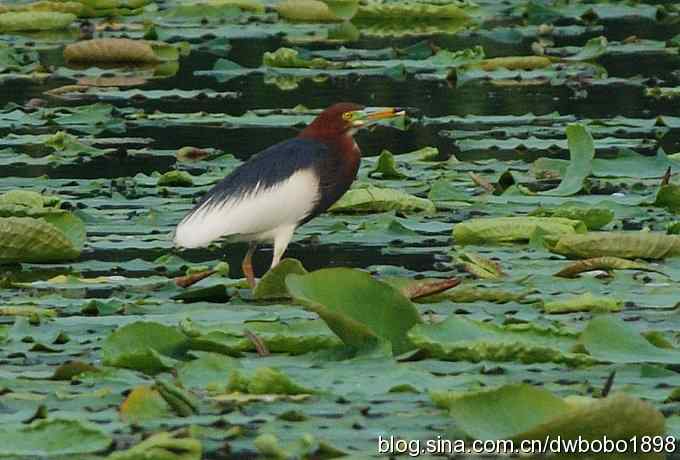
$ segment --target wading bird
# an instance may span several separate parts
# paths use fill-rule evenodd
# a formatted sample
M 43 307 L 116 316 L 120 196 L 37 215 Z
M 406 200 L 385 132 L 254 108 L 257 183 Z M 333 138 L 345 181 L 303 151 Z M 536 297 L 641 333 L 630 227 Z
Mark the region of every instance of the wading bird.
M 382 119 L 404 116 L 404 111 L 397 108 L 367 108 L 351 103 L 338 103 L 325 110 L 295 138 L 271 146 L 241 165 L 213 187 L 179 223 L 175 232 L 174 242 L 176 246 L 191 248 L 206 246 L 217 239 L 225 238 L 229 241 L 248 241 L 250 245 L 242 263 L 242 270 L 251 287 L 256 286 L 252 265 L 252 256 L 259 242 L 273 242 L 272 268 L 278 264 L 290 241 L 296 228 L 325 211 L 349 189 L 357 174 L 361 156 L 360 149 L 352 137 L 356 130 Z

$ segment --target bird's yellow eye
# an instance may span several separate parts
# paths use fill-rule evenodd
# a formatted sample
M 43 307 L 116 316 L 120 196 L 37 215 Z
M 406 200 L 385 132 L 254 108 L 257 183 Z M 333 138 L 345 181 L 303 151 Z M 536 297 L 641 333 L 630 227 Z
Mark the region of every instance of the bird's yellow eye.
M 352 118 L 352 112 L 346 112 L 342 114 L 342 116 L 343 120 L 348 121 L 350 121 Z

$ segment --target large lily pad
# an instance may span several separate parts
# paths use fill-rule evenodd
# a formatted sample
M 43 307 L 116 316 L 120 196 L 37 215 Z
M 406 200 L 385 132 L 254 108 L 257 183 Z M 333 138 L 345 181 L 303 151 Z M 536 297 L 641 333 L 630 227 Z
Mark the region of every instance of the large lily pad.
M 355 270 L 338 268 L 319 270 L 306 275 L 289 275 L 286 280 L 288 290 L 295 300 L 299 301 L 318 314 L 328 325 L 346 344 L 360 348 L 377 339 L 389 340 L 396 355 L 413 348 L 406 335 L 407 331 L 420 320 L 419 314 L 411 302 L 392 286 L 372 278 L 369 274 Z

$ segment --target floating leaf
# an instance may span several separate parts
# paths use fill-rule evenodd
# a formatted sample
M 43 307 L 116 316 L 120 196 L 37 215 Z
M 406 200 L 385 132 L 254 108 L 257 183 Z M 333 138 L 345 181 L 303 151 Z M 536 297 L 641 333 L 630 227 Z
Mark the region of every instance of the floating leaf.
M 250 394 L 278 394 L 289 395 L 312 394 L 316 392 L 313 389 L 307 388 L 294 382 L 285 374 L 279 370 L 267 367 L 261 367 L 256 369 L 252 375 L 246 375 L 235 368 L 230 377 L 229 386 L 229 391 L 238 391 Z
M 547 234 L 553 238 L 576 233 L 583 233 L 587 231 L 584 224 L 580 221 L 563 218 L 539 217 L 504 217 L 500 218 L 484 218 L 472 219 L 456 224 L 453 230 L 453 236 L 456 243 L 461 245 L 472 244 L 524 242 L 528 241 L 537 228 L 541 228 Z
M 103 343 L 101 353 L 103 362 L 108 365 L 140 370 L 152 374 L 171 368 L 174 364 L 174 358 L 182 355 L 188 347 L 187 337 L 175 328 L 151 322 L 143 322 L 139 321 L 123 326 L 112 333 Z
M 457 259 L 459 263 L 463 264 L 464 269 L 478 278 L 483 279 L 500 279 L 506 276 L 499 263 L 483 257 L 478 254 L 463 252 Z
M 617 269 L 624 270 L 659 271 L 650 267 L 646 264 L 617 257 L 598 257 L 576 261 L 569 264 L 554 275 L 567 278 L 575 278 L 581 273 L 596 270 L 612 270 Z
M 407 176 L 399 171 L 394 157 L 390 151 L 383 150 L 380 155 L 375 166 L 368 174 L 370 178 L 378 174 L 383 179 L 401 179 Z
M 40 218 L 14 217 L 0 218 L 0 262 L 49 262 L 71 260 L 77 258 L 80 254 L 85 241 L 85 226 L 80 219 L 69 213 L 48 214 Z
M 68 27 L 76 18 L 75 14 L 54 12 L 26 11 L 24 12 L 9 12 L 0 14 L 0 32 L 4 33 L 20 31 L 42 31 L 64 29 Z
M 615 394 L 605 399 L 574 402 L 568 398 L 562 399 L 545 389 L 523 384 L 513 384 L 494 389 L 449 396 L 436 393 L 433 398 L 448 409 L 456 424 L 469 436 L 478 439 L 531 439 L 598 440 L 606 437 L 611 440 L 628 439 L 635 436 L 661 436 L 665 431 L 665 421 L 663 415 L 648 403 L 626 394 Z
M 600 296 L 594 296 L 588 292 L 581 295 L 562 299 L 544 301 L 541 308 L 546 312 L 552 314 L 577 312 L 581 311 L 604 312 L 613 312 L 620 311 L 623 307 L 623 300 L 612 297 Z
M 241 366 L 239 361 L 231 357 L 216 353 L 200 352 L 193 352 L 198 354 L 198 358 L 182 364 L 178 367 L 178 379 L 180 383 L 186 387 L 201 388 L 201 389 L 226 387 L 232 370 Z
M 590 206 L 583 206 L 569 203 L 565 203 L 555 208 L 540 207 L 530 213 L 530 216 L 545 217 L 559 217 L 582 221 L 589 230 L 597 230 L 605 226 L 611 222 L 615 215 L 613 211 L 604 207 Z
M 282 260 L 277 266 L 266 272 L 253 291 L 253 297 L 258 300 L 269 299 L 277 299 L 289 297 L 285 282 L 286 277 L 290 274 L 296 274 L 303 275 L 308 273 L 299 260 L 287 258 Z
M 200 460 L 202 457 L 202 446 L 199 440 L 189 437 L 181 437 L 176 434 L 165 432 L 160 432 L 152 435 L 138 444 L 126 450 L 112 453 L 108 458 L 110 460 L 137 460 L 146 459 L 179 460 Z
M 337 16 L 327 4 L 318 0 L 283 0 L 277 4 L 276 8 L 280 16 L 290 21 L 311 22 L 333 22 L 342 21 L 341 17 Z
M 193 185 L 193 177 L 188 173 L 184 171 L 173 170 L 165 173 L 158 178 L 157 185 L 160 186 L 188 187 Z
M 112 441 L 111 437 L 95 425 L 77 420 L 53 419 L 38 420 L 28 425 L 24 424 L 3 424 L 0 428 L 0 457 L 39 457 L 74 456 L 102 451 L 108 448 Z
M 435 205 L 430 200 L 414 196 L 399 190 L 375 187 L 371 186 L 366 188 L 353 189 L 344 194 L 330 209 L 330 212 L 381 212 L 395 210 L 403 212 L 435 212 Z
M 680 236 L 649 232 L 599 232 L 595 233 L 563 235 L 551 250 L 556 253 L 571 256 L 584 258 L 603 257 L 607 256 L 611 257 L 653 259 L 660 259 L 680 255 Z
M 372 277 L 368 273 L 344 268 L 333 268 L 320 270 L 304 275 L 289 275 L 286 280 L 286 285 L 292 297 L 317 313 L 340 338 L 345 344 L 360 348 L 380 338 L 390 341 L 395 354 L 400 354 L 413 348 L 405 334 L 411 327 L 420 321 L 419 315 L 413 304 L 393 287 Z
M 594 357 L 601 361 L 619 363 L 641 363 L 645 362 L 669 364 L 680 364 L 680 350 L 659 348 L 651 344 L 646 338 L 642 337 L 635 328 L 617 319 L 607 316 L 600 316 L 590 321 L 581 336 L 581 341 L 586 350 Z
M 404 19 L 421 21 L 426 20 L 437 20 L 466 19 L 468 16 L 464 9 L 455 4 L 432 4 L 410 1 L 385 3 L 381 2 L 369 2 L 360 6 L 359 10 L 355 16 L 356 19 L 361 20 L 379 21 Z
M 660 187 L 657 193 L 654 204 L 656 206 L 667 208 L 670 211 L 676 213 L 680 211 L 680 186 L 676 184 L 667 184 Z
M 593 60 L 603 55 L 607 50 L 608 42 L 607 38 L 603 36 L 600 36 L 589 39 L 586 43 L 576 54 L 562 58 L 563 60 L 572 61 L 580 61 Z
M 66 46 L 64 50 L 64 57 L 67 62 L 92 63 L 156 63 L 162 61 L 179 59 L 179 52 L 174 46 L 163 43 L 121 38 L 103 38 L 77 42 Z
M 143 385 L 134 388 L 120 406 L 120 415 L 121 419 L 127 422 L 138 423 L 146 420 L 150 420 L 168 417 L 171 413 L 170 407 L 158 391 L 151 386 L 147 385 Z
M 418 324 L 409 331 L 408 336 L 416 346 L 427 351 L 437 358 L 455 361 L 462 360 L 478 362 L 483 360 L 496 361 L 517 361 L 525 363 L 544 362 L 564 362 L 570 364 L 581 364 L 591 361 L 587 355 L 571 352 L 576 344 L 575 337 L 550 329 L 542 329 L 530 324 L 503 327 L 471 320 L 451 314 L 445 321 L 435 324 Z

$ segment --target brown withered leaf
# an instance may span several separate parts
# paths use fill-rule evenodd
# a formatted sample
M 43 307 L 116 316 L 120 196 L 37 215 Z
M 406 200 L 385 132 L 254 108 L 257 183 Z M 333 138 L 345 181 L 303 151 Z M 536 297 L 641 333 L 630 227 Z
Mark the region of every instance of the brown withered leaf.
M 413 282 L 401 287 L 400 292 L 406 297 L 410 299 L 415 299 L 443 292 L 460 284 L 461 280 L 457 278 L 449 278 L 451 279 L 435 280 L 431 279 Z
M 612 270 L 616 269 L 625 270 L 637 270 L 664 273 L 660 271 L 650 267 L 646 264 L 629 260 L 623 258 L 608 256 L 580 260 L 570 263 L 554 275 L 566 278 L 575 278 L 581 273 L 596 270 Z

